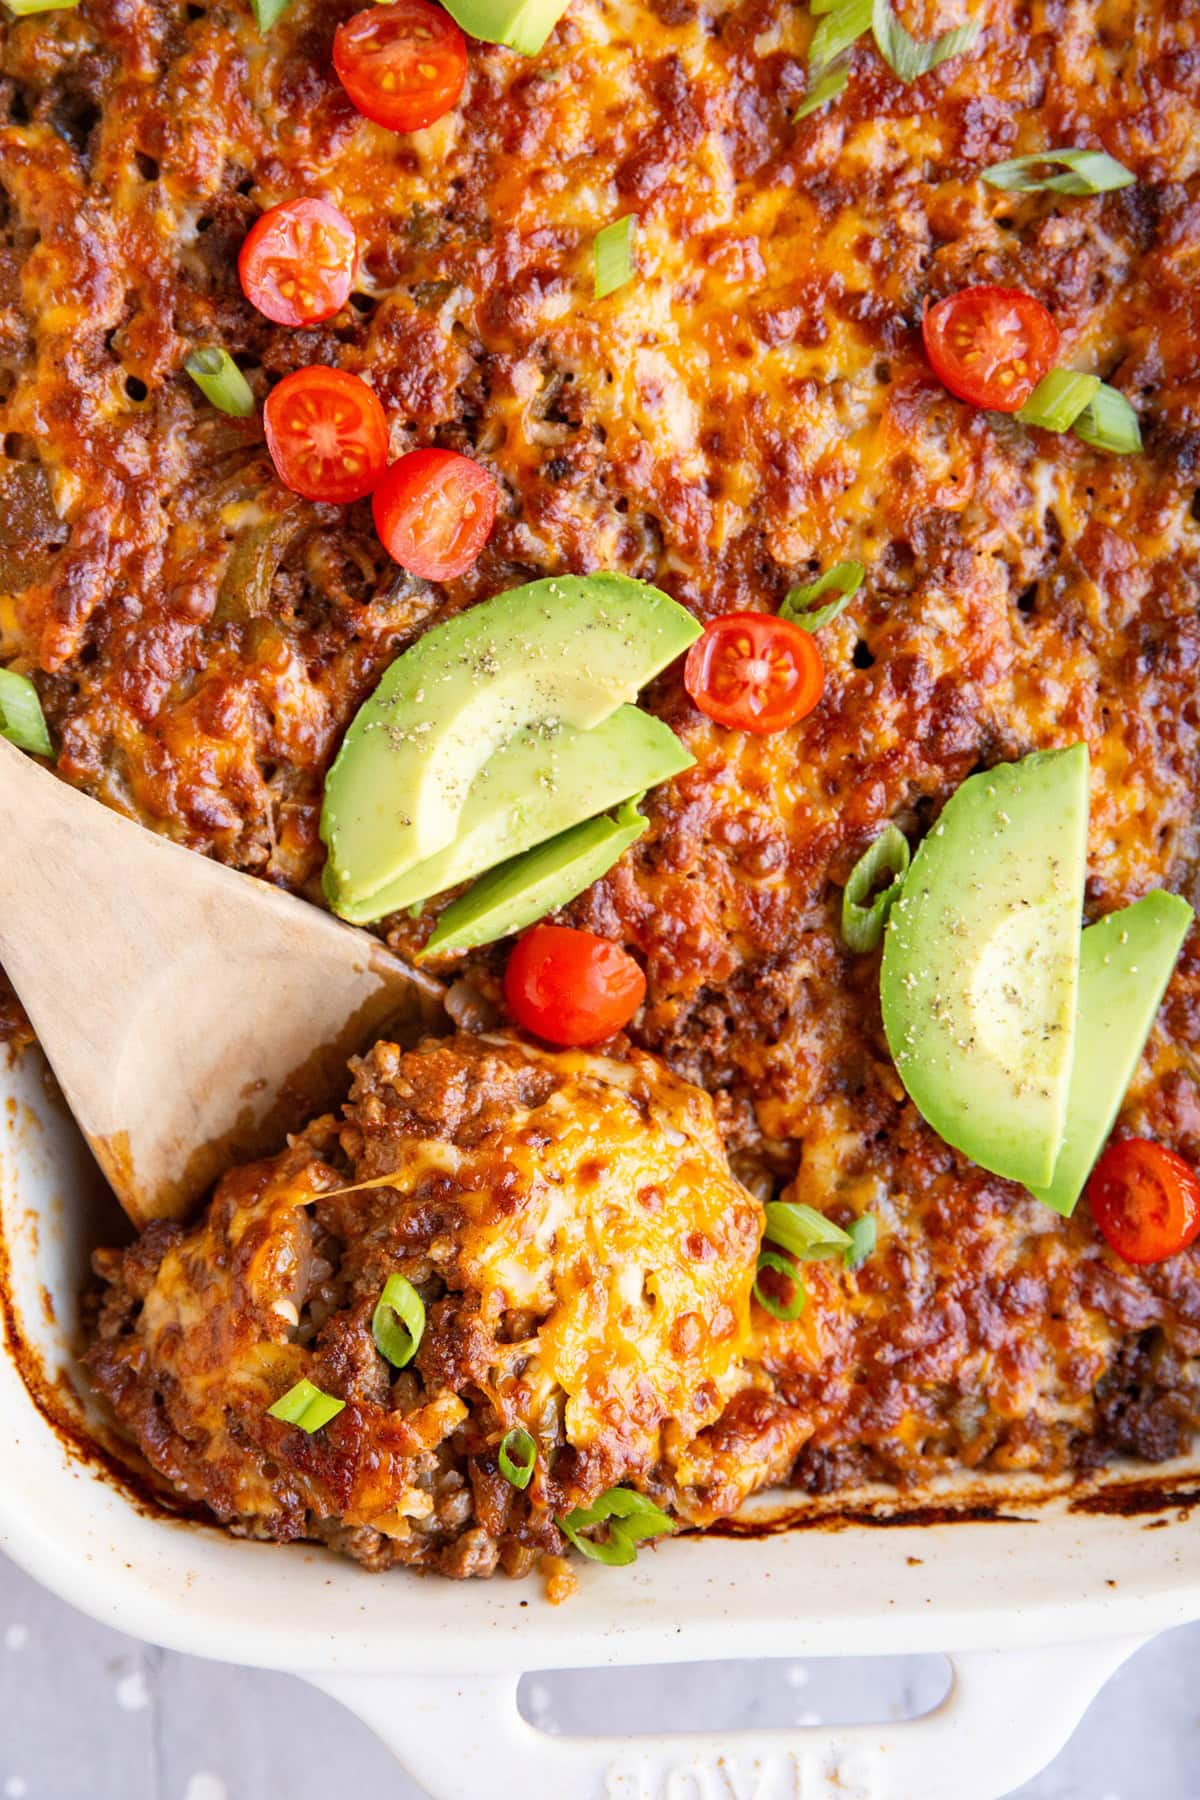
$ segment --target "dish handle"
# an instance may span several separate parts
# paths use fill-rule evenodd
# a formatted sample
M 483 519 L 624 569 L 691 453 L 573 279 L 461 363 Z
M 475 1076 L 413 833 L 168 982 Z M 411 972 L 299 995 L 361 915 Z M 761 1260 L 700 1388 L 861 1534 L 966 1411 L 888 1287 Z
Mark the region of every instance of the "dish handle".
M 999 1800 L 1047 1766 L 1112 1674 L 1145 1640 L 1124 1638 L 1074 1646 L 953 1655 L 951 1688 L 941 1705 L 920 1719 L 874 1725 L 651 1736 L 628 1739 L 549 1736 L 528 1723 L 517 1709 L 518 1674 L 467 1676 L 312 1675 L 308 1678 L 374 1729 L 433 1800 L 474 1800 L 502 1788 L 520 1792 L 523 1800 Z

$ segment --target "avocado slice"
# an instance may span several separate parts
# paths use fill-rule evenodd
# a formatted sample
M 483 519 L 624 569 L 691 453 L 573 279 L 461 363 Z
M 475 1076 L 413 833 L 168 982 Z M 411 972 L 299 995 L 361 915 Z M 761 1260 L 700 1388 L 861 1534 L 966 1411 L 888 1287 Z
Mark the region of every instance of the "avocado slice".
M 501 594 L 429 631 L 390 665 L 372 696 L 358 711 L 327 779 L 321 825 L 337 894 L 358 907 L 416 865 L 437 855 L 454 841 L 471 787 L 503 746 L 522 731 L 541 730 L 550 749 L 562 726 L 588 732 L 606 719 L 701 634 L 695 619 L 665 594 L 644 583 L 614 574 L 544 579 Z M 564 824 L 597 810 L 589 804 Z M 501 843 L 496 860 L 515 847 Z M 648 784 L 638 781 L 618 799 Z M 533 768 L 535 783 L 545 770 Z
M 1065 1217 L 1072 1213 L 1093 1166 L 1109 1134 L 1153 1023 L 1175 963 L 1194 916 L 1191 906 L 1178 896 L 1158 891 L 1090 926 L 1082 935 L 1076 1042 L 1063 1140 L 1050 1184 L 1032 1189 L 1036 1196 Z
M 691 766 L 693 759 L 673 731 L 659 719 L 627 705 L 592 730 L 526 728 L 500 750 L 476 779 L 460 816 L 458 835 L 444 851 L 413 866 L 362 901 L 347 896 L 338 888 L 327 864 L 324 889 L 335 911 L 353 923 L 366 923 L 463 882 L 555 836 L 597 812 L 617 805 Z
M 903 1083 L 922 1115 L 943 1138 L 984 1168 L 1035 1189 L 1050 1182 L 1062 1138 L 1073 1056 L 1086 847 L 1089 766 L 1086 745 L 1034 755 L 968 778 L 957 790 L 916 854 L 886 931 L 880 988 L 886 1036 Z
M 526 55 L 535 55 L 540 51 L 567 7 L 567 0 L 446 0 L 446 9 L 466 33 L 477 39 L 510 47 Z
M 606 815 L 583 822 L 487 872 L 443 912 L 422 954 L 467 950 L 517 932 L 568 903 L 611 868 L 627 848 L 643 834 L 649 821 L 636 810 L 636 801 L 628 801 L 614 818 Z

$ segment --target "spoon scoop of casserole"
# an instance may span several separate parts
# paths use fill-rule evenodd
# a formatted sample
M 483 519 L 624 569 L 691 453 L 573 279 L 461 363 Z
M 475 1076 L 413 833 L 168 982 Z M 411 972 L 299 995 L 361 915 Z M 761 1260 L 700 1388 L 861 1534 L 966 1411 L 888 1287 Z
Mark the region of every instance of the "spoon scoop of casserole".
M 119 1200 L 136 1224 L 182 1215 L 227 1167 L 274 1146 L 344 1088 L 345 1060 L 384 1028 L 403 1037 L 439 1026 L 441 988 L 393 959 L 382 944 L 300 900 L 177 846 L 73 790 L 0 738 L 0 955 L 69 1105 Z

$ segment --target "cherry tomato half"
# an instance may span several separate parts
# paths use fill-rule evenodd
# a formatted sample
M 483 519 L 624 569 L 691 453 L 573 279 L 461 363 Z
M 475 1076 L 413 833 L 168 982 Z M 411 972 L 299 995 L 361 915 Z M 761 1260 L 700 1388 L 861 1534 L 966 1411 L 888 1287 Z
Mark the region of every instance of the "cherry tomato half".
M 279 477 L 288 488 L 310 500 L 344 504 L 364 497 L 373 491 L 385 471 L 388 451 L 388 427 L 381 403 L 372 390 L 356 375 L 316 364 L 288 374 L 271 390 L 264 407 L 264 427 L 267 445 Z
M 1093 1217 L 1111 1248 L 1127 1262 L 1140 1265 L 1161 1261 L 1182 1251 L 1200 1235 L 1200 1180 L 1184 1158 L 1150 1139 L 1126 1139 L 1109 1145 L 1097 1163 L 1088 1183 L 1087 1194 Z
M 921 324 L 925 347 L 935 373 L 953 394 L 979 407 L 1008 412 L 1018 411 L 1057 359 L 1061 336 L 1052 316 L 1035 298 L 1019 290 L 990 286 L 974 286 L 953 293 L 926 311 Z
M 683 679 L 689 695 L 701 711 L 720 724 L 759 734 L 780 730 L 806 716 L 818 704 L 824 687 L 824 666 L 813 636 L 792 622 L 766 614 L 742 612 L 714 620 L 688 652 Z
M 322 199 L 309 198 L 285 202 L 262 215 L 245 238 L 238 260 L 239 275 L 246 298 L 269 320 L 287 326 L 309 325 L 330 318 L 344 305 L 352 289 L 358 265 L 358 247 L 353 225 L 338 209 Z
M 411 132 L 434 123 L 455 105 L 461 94 L 467 74 L 467 46 L 462 30 L 441 7 L 424 0 L 391 0 L 390 4 L 373 5 L 339 26 L 334 36 L 333 61 L 339 79 L 358 111 L 372 121 L 395 132 Z
M 645 997 L 646 979 L 637 962 L 616 943 L 582 930 L 545 924 L 536 926 L 519 939 L 510 956 L 504 979 L 505 998 L 512 1018 L 521 1028 L 554 1044 L 569 1046 L 594 1044 L 613 1035 L 629 1022 Z
M 425 449 L 407 453 L 388 469 L 373 496 L 373 512 L 379 537 L 394 560 L 419 579 L 443 582 L 458 578 L 475 562 L 493 527 L 499 495 L 493 476 L 471 458 L 447 450 Z

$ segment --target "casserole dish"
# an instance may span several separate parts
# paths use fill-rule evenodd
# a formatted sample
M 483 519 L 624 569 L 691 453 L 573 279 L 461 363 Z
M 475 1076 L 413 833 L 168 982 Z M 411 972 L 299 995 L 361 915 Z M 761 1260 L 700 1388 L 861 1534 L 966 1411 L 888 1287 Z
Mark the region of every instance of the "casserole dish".
M 178 1650 L 298 1673 L 342 1701 L 378 1731 L 436 1800 L 472 1800 L 491 1786 L 497 1766 L 518 1767 L 529 1800 L 717 1800 L 999 1800 L 1053 1757 L 1112 1670 L 1150 1633 L 1200 1617 L 1200 1548 L 1187 1516 L 1200 1491 L 1193 1465 L 1175 1464 L 1130 1484 L 1118 1471 L 1086 1498 L 1010 1481 L 923 1495 L 924 1508 L 882 1530 L 866 1505 L 814 1529 L 678 1540 L 624 1571 L 585 1567 L 578 1596 L 555 1609 L 519 1582 L 445 1584 L 396 1573 L 382 1584 L 357 1567 L 313 1550 L 246 1542 L 139 1505 L 91 1445 L 72 1373 L 76 1307 L 91 1246 L 113 1223 L 86 1150 L 48 1092 L 41 1058 L 31 1052 L 0 1067 L 0 1215 L 7 1350 L 0 1364 L 0 1427 L 9 1446 L 9 1478 L 0 1489 L 0 1548 L 59 1595 L 108 1625 Z M 948 1651 L 955 1671 L 948 1699 L 926 1719 L 896 1725 L 621 1741 L 548 1739 L 519 1718 L 516 1685 L 526 1669 L 781 1656 Z

